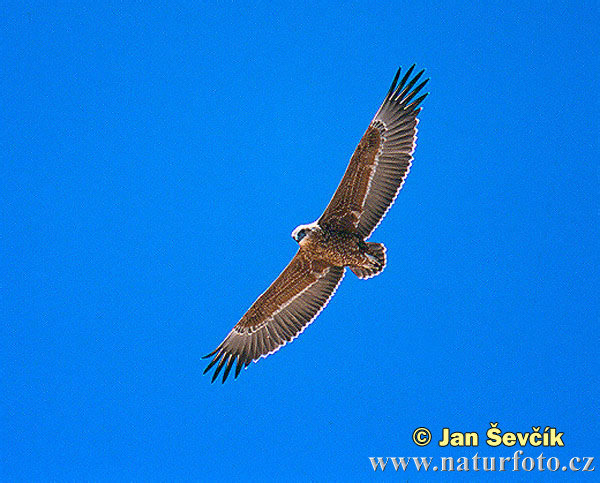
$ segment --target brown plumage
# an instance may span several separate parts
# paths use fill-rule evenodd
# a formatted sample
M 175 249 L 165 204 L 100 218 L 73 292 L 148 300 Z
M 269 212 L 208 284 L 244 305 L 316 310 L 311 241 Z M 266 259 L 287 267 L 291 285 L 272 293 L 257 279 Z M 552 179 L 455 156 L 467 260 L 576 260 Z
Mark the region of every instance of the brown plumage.
M 224 367 L 222 382 L 226 380 L 231 370 L 235 365 L 235 377 L 253 361 L 271 354 L 298 336 L 314 319 L 327 304 L 344 276 L 345 267 L 349 267 L 359 278 L 369 278 L 381 272 L 387 263 L 384 244 L 366 242 L 392 205 L 409 171 L 415 146 L 419 106 L 427 94 L 416 97 L 429 79 L 424 80 L 415 87 L 424 70 L 412 77 L 414 64 L 398 83 L 400 68 L 383 102 L 355 150 L 340 184 L 324 212 L 317 222 L 297 227 L 292 234 L 301 248 L 281 274 L 255 302 L 218 347 L 204 358 L 214 357 L 204 372 L 216 365 L 212 382 Z

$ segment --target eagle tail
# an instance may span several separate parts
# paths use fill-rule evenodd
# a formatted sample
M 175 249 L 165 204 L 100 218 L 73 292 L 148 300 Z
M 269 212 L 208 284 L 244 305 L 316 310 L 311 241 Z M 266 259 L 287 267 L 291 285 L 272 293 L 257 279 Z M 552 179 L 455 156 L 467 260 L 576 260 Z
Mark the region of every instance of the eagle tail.
M 349 267 L 356 276 L 362 279 L 370 278 L 380 273 L 384 268 L 386 264 L 386 247 L 381 243 L 366 242 L 367 247 L 365 253 L 369 261 L 368 265 L 362 266 L 351 266 Z

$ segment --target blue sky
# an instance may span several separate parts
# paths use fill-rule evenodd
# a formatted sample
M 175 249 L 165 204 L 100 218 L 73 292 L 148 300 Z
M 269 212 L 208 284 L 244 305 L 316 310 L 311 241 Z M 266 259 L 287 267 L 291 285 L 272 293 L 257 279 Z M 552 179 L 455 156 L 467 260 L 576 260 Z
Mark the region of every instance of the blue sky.
M 591 42 L 597 35 L 598 9 L 594 2 L 416 2 L 313 4 L 262 2 L 258 5 L 231 3 L 69 5 L 51 8 L 35 3 L 1 6 L 0 23 L 1 262 L 1 401 L 0 476 L 6 480 L 90 480 L 241 479 L 251 480 L 465 479 L 464 473 L 373 472 L 368 456 L 511 456 L 517 448 L 491 448 L 483 441 L 491 420 L 505 431 L 530 431 L 532 426 L 553 426 L 564 433 L 565 448 L 543 448 L 546 457 L 600 456 L 598 441 L 599 276 L 598 59 Z M 211 386 L 200 357 L 213 349 L 296 252 L 291 229 L 318 218 L 340 180 L 350 155 L 384 96 L 399 65 L 427 68 L 430 95 L 424 103 L 414 164 L 397 202 L 371 240 L 387 244 L 388 266 L 381 276 L 362 282 L 349 272 L 329 306 L 295 342 L 244 371 L 236 381 Z M 481 433 L 479 448 L 439 448 L 436 443 L 443 428 Z M 429 427 L 435 442 L 421 449 L 410 440 L 413 429 Z M 523 472 L 491 475 L 503 480 L 523 478 Z M 524 455 L 536 457 L 543 449 L 527 446 Z

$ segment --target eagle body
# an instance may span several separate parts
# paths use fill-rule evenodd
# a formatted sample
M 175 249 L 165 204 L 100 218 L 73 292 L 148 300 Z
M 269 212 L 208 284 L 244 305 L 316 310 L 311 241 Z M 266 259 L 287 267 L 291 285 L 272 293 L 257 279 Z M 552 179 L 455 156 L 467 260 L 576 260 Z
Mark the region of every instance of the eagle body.
M 331 200 L 320 218 L 312 224 L 298 226 L 291 234 L 300 247 L 289 264 L 265 292 L 260 295 L 216 349 L 205 357 L 213 357 L 204 373 L 216 365 L 212 382 L 224 368 L 222 382 L 226 380 L 231 370 L 235 366 L 235 377 L 252 362 L 273 353 L 302 333 L 328 303 L 342 280 L 346 266 L 359 278 L 366 279 L 381 273 L 386 264 L 386 250 L 383 244 L 367 241 L 394 202 L 404 182 L 412 163 L 416 140 L 419 106 L 428 93 L 416 97 L 429 79 L 419 82 L 424 70 L 413 76 L 414 64 L 399 82 L 400 68 L 384 100 L 360 141 Z
M 382 244 L 365 242 L 359 235 L 355 233 L 333 230 L 316 225 L 299 242 L 300 250 L 304 251 L 306 257 L 315 260 L 320 260 L 330 265 L 340 267 L 350 267 L 361 278 L 369 278 L 358 274 L 368 273 L 372 276 L 381 272 L 385 265 L 385 248 Z M 383 258 L 378 255 L 381 251 Z

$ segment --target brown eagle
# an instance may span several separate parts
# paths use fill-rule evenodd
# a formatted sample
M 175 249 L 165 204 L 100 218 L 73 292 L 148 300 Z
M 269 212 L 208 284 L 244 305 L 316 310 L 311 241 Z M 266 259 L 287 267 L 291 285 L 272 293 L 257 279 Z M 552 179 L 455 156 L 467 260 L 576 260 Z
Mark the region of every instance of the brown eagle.
M 420 105 L 428 93 L 415 98 L 430 79 L 417 83 L 423 74 L 424 70 L 411 77 L 416 65 L 412 65 L 398 84 L 401 68 L 397 71 L 390 89 L 352 156 L 346 171 L 329 204 L 319 219 L 312 224 L 298 226 L 291 235 L 299 245 L 299 250 L 285 269 L 271 285 L 254 303 L 217 348 L 204 358 L 214 356 L 204 373 L 217 364 L 212 383 L 224 367 L 222 382 L 226 380 L 232 368 L 236 363 L 235 377 L 252 362 L 271 354 L 298 336 L 315 318 L 327 304 L 343 278 L 346 266 L 361 279 L 367 279 L 380 273 L 386 265 L 386 249 L 383 244 L 366 241 L 392 205 L 409 171 L 415 146 Z

